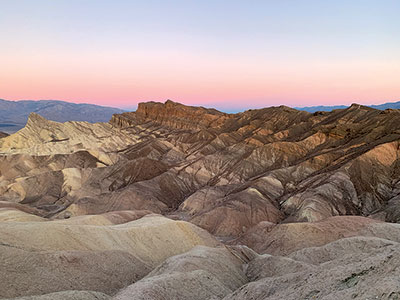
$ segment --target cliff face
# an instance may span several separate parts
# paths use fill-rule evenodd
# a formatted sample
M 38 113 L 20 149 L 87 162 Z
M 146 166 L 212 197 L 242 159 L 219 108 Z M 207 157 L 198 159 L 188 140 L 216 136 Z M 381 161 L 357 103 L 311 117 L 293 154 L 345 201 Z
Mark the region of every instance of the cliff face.
M 143 103 L 139 103 L 137 111 L 113 115 L 110 123 L 121 128 L 132 126 L 149 122 L 171 128 L 180 129 L 190 129 L 188 130 L 214 127 L 216 128 L 222 125 L 231 116 L 213 109 L 208 109 L 201 107 L 193 107 L 187 106 L 168 100 L 164 103 L 151 102 Z

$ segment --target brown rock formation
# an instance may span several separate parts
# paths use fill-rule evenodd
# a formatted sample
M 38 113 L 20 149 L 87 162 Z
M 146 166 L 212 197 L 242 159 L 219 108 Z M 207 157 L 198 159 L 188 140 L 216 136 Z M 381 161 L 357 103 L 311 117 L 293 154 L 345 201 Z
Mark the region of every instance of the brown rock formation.
M 44 214 L 64 216 L 102 213 L 115 210 L 150 210 L 157 213 L 168 213 L 191 221 L 215 234 L 229 238 L 237 237 L 260 222 L 318 221 L 334 215 L 373 215 L 384 220 L 395 221 L 399 218 L 398 197 L 399 172 L 397 172 L 400 130 L 400 114 L 397 110 L 381 111 L 357 105 L 323 114 L 312 114 L 282 106 L 244 112 L 237 114 L 225 114 L 212 109 L 185 106 L 168 100 L 165 104 L 153 102 L 140 104 L 136 112 L 114 115 L 109 125 L 72 122 L 61 124 L 49 121 L 33 113 L 25 129 L 0 141 L 2 153 L 0 195 L 6 201 L 22 203 L 43 210 Z M 218 218 L 222 214 L 226 215 L 225 219 Z
M 45 211 L 49 216 L 56 215 L 64 216 L 102 213 L 114 210 L 145 210 L 178 215 L 218 235 L 230 238 L 238 236 L 260 222 L 318 221 L 334 215 L 373 215 L 383 220 L 396 221 L 399 216 L 397 203 L 399 176 L 397 172 L 400 130 L 400 113 L 396 110 L 380 111 L 358 105 L 324 114 L 311 114 L 282 106 L 244 112 L 237 114 L 224 114 L 212 109 L 185 106 L 168 100 L 165 104 L 152 102 L 140 104 L 137 111 L 114 116 L 109 125 L 72 122 L 61 124 L 46 120 L 38 115 L 32 114 L 25 129 L 0 141 L 2 155 L 0 193 L 3 200 L 25 204 Z M 227 216 L 222 220 L 218 217 L 222 214 Z
M 373 293 L 374 282 L 380 273 L 392 280 L 397 276 L 386 262 L 392 259 L 397 263 L 398 241 L 398 225 L 383 222 L 400 222 L 400 112 L 396 110 L 381 111 L 355 104 L 348 108 L 312 114 L 282 106 L 228 114 L 200 107 L 190 107 L 169 101 L 164 103 L 141 103 L 136 112 L 114 115 L 109 123 L 52 122 L 32 113 L 25 129 L 0 140 L 0 238 L 9 245 L 10 232 L 19 238 L 11 244 L 26 252 L 8 252 L 10 264 L 7 273 L 23 259 L 35 261 L 34 265 L 52 260 L 52 272 L 58 269 L 57 251 L 97 251 L 93 253 L 75 253 L 85 265 L 77 271 L 72 265 L 62 265 L 67 275 L 76 276 L 93 263 L 93 276 L 100 274 L 101 280 L 73 282 L 71 289 L 72 298 L 76 289 L 100 292 L 126 300 L 133 294 L 156 299 L 161 293 L 168 298 L 197 299 L 295 299 L 296 291 L 305 299 L 316 297 L 331 299 L 378 297 L 385 300 L 400 294 L 391 280 L 387 286 L 388 294 L 378 288 Z M 146 246 L 136 248 L 122 237 L 125 224 L 141 224 L 140 218 L 151 213 L 163 214 L 171 219 L 191 222 L 190 231 L 199 226 L 231 246 L 226 250 L 202 249 L 168 260 L 157 271 L 138 281 L 134 277 L 141 278 L 170 256 L 187 251 L 199 243 L 191 242 L 181 249 L 146 259 Z M 94 267 L 102 260 L 133 267 L 145 271 L 131 274 L 123 268 L 117 277 L 126 272 L 128 280 L 108 286 L 102 282 L 108 270 Z M 67 229 L 79 236 L 99 235 L 107 247 L 98 248 L 80 239 L 73 241 L 62 231 Z M 65 291 L 67 287 L 61 281 L 57 290 L 42 287 L 31 293 L 29 285 L 4 297 Z M 48 248 L 39 248 L 39 237 L 26 233 L 28 226 L 55 237 Z M 236 279 L 212 273 L 212 264 L 239 275 Z M 177 231 L 171 231 L 167 243 L 188 238 Z M 257 251 L 261 256 L 242 250 L 231 247 L 237 244 L 243 244 Z M 158 235 L 152 231 L 143 230 L 135 238 L 142 240 L 141 234 Z M 322 265 L 326 263 L 334 271 L 328 276 Z M 41 251 L 40 255 L 27 256 L 27 250 Z M 312 276 L 308 284 L 297 286 L 308 276 Z M 238 270 L 242 267 L 247 268 L 246 279 Z M 39 236 L 44 245 L 48 245 L 47 236 Z M 129 255 L 116 255 L 113 251 L 126 251 Z M 365 275 L 367 285 L 358 281 Z M 112 231 L 106 226 L 122 226 Z M 325 278 L 331 278 L 330 283 L 320 283 Z M 72 249 L 63 249 L 69 244 L 77 246 Z M 171 261 L 182 267 L 173 269 Z M 111 247 L 117 238 L 119 247 Z M 184 286 L 177 286 L 175 282 L 185 282 Z M 197 268 L 188 268 L 192 261 Z M 144 261 L 146 268 L 138 266 Z

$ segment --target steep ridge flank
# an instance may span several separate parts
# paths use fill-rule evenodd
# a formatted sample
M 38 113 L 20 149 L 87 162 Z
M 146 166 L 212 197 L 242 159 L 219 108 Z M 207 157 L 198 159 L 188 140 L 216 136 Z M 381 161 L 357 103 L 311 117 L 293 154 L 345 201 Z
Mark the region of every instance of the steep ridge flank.
M 229 183 L 241 185 L 231 189 L 233 194 L 256 184 L 258 192 L 268 190 L 268 182 L 261 183 L 262 177 L 277 178 L 282 188 L 279 197 L 275 197 L 278 206 L 284 204 L 283 208 L 290 220 L 316 220 L 338 214 L 360 214 L 367 215 L 382 208 L 389 199 L 397 195 L 391 182 L 382 178 L 391 176 L 398 160 L 395 158 L 390 166 L 378 161 L 376 172 L 385 176 L 377 180 L 386 186 L 384 195 L 380 196 L 381 192 L 373 188 L 375 195 L 365 195 L 366 187 L 371 185 L 370 179 L 360 178 L 361 174 L 357 169 L 368 168 L 370 162 L 384 155 L 386 144 L 397 143 L 400 137 L 400 112 L 396 110 L 381 111 L 355 104 L 346 109 L 335 110 L 329 113 L 316 113 L 312 114 L 282 106 L 248 111 L 242 113 L 227 115 L 216 122 L 199 127 L 190 112 L 183 116 L 182 112 L 197 111 L 201 115 L 205 109 L 190 108 L 168 101 L 164 104 L 159 103 L 141 104 L 137 112 L 129 113 L 131 125 L 142 126 L 156 130 L 169 130 L 166 139 L 175 145 L 186 155 L 188 163 L 182 170 L 190 173 L 203 174 L 197 181 L 204 181 L 206 186 L 224 186 Z M 342 200 L 326 193 L 343 193 Z M 362 157 L 368 153 L 375 153 L 366 162 Z M 396 157 L 398 149 L 393 146 L 395 150 L 391 155 Z M 170 131 L 183 128 L 191 131 Z M 309 190 L 311 194 L 306 198 L 304 193 Z M 203 216 L 209 218 L 209 212 Z M 195 219 L 199 220 L 198 211 Z
M 117 151 L 127 144 L 137 142 L 137 137 L 133 135 L 129 135 L 119 130 L 115 130 L 107 123 L 97 123 L 93 124 L 85 122 L 75 122 L 75 121 L 60 123 L 48 120 L 41 116 L 35 113 L 31 113 L 25 127 L 17 132 L 0 140 L 0 153 L 27 153 L 31 155 L 39 155 L 72 153 L 80 150 Z

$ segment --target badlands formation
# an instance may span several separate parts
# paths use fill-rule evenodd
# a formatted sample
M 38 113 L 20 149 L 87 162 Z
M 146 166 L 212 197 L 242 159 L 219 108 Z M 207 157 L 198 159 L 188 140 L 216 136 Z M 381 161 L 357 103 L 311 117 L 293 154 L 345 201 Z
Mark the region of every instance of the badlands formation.
M 131 299 L 210 299 L 400 299 L 400 147 L 400 110 L 378 110 L 354 104 L 348 108 L 312 114 L 282 106 L 228 114 L 212 109 L 185 106 L 168 100 L 164 103 L 141 103 L 136 112 L 115 114 L 108 123 L 52 122 L 32 112 L 25 127 L 13 135 L 0 137 L 0 298 L 40 300 L 57 299 L 77 300 L 84 299 L 124 300 Z

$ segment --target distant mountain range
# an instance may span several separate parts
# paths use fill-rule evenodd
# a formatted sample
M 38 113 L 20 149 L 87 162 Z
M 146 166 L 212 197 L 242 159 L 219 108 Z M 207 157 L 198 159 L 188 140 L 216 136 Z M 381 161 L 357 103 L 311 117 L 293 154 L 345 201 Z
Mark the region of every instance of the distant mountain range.
M 295 109 L 306 111 L 312 113 L 313 113 L 317 111 L 331 111 L 337 109 L 344 109 L 348 107 L 349 106 L 342 105 L 338 105 L 340 106 L 320 106 L 300 107 L 295 107 Z M 378 105 L 365 105 L 365 106 L 381 110 L 390 109 L 400 109 L 400 101 L 398 102 L 394 102 L 386 103 Z
M 102 106 L 90 104 L 77 104 L 63 101 L 49 100 L 31 101 L 33 100 L 9 101 L 0 99 L 0 131 L 11 133 L 15 132 L 24 127 L 30 113 L 34 112 L 39 114 L 47 119 L 60 122 L 73 121 L 85 121 L 93 123 L 98 122 L 108 122 L 111 118 L 113 114 L 125 112 L 124 110 L 116 108 Z

